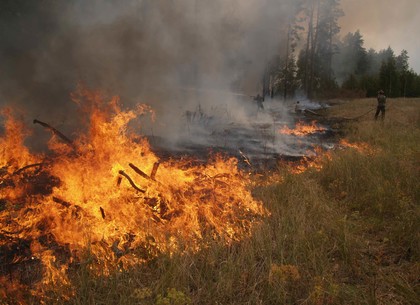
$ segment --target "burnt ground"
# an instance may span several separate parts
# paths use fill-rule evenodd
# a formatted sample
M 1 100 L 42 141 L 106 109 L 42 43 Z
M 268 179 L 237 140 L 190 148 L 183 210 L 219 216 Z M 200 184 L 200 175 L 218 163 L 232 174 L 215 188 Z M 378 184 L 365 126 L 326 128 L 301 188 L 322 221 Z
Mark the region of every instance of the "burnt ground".
M 339 132 L 340 122 L 334 119 L 329 119 L 324 115 L 326 107 L 318 104 L 309 105 L 306 111 L 295 111 L 294 105 L 282 105 L 277 102 L 266 102 L 263 110 L 255 110 L 247 119 L 239 121 L 234 119 L 228 120 L 208 115 L 204 113 L 193 113 L 186 122 L 183 136 L 174 142 L 163 137 L 153 136 L 148 137 L 153 150 L 162 159 L 186 157 L 191 157 L 200 162 L 206 162 L 209 156 L 214 153 L 220 153 L 224 155 L 236 157 L 241 168 L 251 168 L 255 170 L 263 170 L 275 168 L 280 160 L 296 161 L 314 154 L 314 147 L 320 147 L 326 150 L 334 148 L 336 136 Z M 299 120 L 308 126 L 315 120 L 317 126 L 323 127 L 325 130 L 302 136 L 289 135 L 280 133 L 280 129 L 286 126 L 292 130 Z

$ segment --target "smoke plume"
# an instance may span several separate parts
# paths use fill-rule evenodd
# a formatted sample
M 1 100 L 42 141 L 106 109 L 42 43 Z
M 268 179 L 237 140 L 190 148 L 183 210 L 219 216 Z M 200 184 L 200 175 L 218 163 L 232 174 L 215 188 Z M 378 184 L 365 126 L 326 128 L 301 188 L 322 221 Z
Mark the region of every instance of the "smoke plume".
M 129 107 L 138 103 L 150 104 L 156 112 L 157 122 L 153 126 L 145 122 L 144 132 L 155 135 L 165 135 L 175 140 L 181 129 L 185 129 L 188 112 L 195 114 L 201 113 L 207 116 L 247 121 L 247 116 L 254 108 L 249 95 L 255 95 L 260 92 L 261 74 L 267 62 L 273 55 L 285 52 L 283 41 L 290 16 L 294 14 L 295 1 L 255 0 L 179 0 L 175 1 L 155 0 L 126 0 L 122 1 L 106 0 L 85 1 L 47 0 L 4 0 L 0 5 L 0 35 L 3 42 L 0 46 L 0 60 L 2 64 L 0 79 L 0 106 L 8 104 L 26 111 L 25 117 L 28 123 L 34 118 L 44 120 L 66 132 L 72 132 L 79 119 L 75 104 L 70 101 L 70 95 L 80 83 L 110 95 L 119 95 L 124 106 Z

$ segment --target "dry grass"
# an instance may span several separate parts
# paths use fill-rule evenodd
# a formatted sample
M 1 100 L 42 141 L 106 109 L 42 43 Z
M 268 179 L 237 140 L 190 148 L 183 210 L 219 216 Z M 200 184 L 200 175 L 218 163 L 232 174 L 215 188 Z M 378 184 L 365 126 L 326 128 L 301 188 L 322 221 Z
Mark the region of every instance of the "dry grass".
M 325 159 L 321 171 L 311 170 L 298 175 L 289 174 L 284 167 L 279 167 L 281 181 L 255 187 L 253 195 L 262 200 L 272 214 L 255 232 L 252 237 L 227 247 L 216 242 L 198 252 L 161 256 L 150 262 L 131 270 L 123 270 L 109 276 L 95 277 L 90 274 L 89 259 L 71 276 L 76 295 L 66 302 L 60 293 L 51 294 L 45 304 L 218 304 L 419 304 L 420 244 L 420 187 L 419 183 L 420 155 L 420 100 L 401 100 L 388 101 L 390 107 L 384 122 L 373 121 L 373 111 L 357 120 L 348 120 L 344 125 L 344 134 L 351 142 L 365 142 L 375 149 L 373 153 L 362 153 L 352 149 L 335 150 L 331 159 Z M 372 98 L 339 103 L 328 110 L 328 116 L 350 118 L 359 116 L 375 107 L 375 102 Z

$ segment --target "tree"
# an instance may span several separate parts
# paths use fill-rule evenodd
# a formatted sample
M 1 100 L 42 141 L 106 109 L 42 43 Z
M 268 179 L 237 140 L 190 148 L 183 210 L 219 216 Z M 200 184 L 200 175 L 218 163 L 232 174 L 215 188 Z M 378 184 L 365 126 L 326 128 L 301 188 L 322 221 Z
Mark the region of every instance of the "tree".
M 303 30 L 301 23 L 302 21 L 300 15 L 303 9 L 302 3 L 307 0 L 295 0 L 290 2 L 287 7 L 289 12 L 287 22 L 284 27 L 280 29 L 280 31 L 285 40 L 280 49 L 280 52 L 268 63 L 268 67 L 266 69 L 264 78 L 268 89 L 264 92 L 270 92 L 270 96 L 279 95 L 281 94 L 285 100 L 290 96 L 293 96 L 297 87 L 297 80 L 296 55 L 295 55 L 297 46 L 300 39 L 300 34 Z
M 337 87 L 333 70 L 333 57 L 337 52 L 337 35 L 340 30 L 338 23 L 338 19 L 344 15 L 339 5 L 339 0 L 308 0 L 305 12 L 308 23 L 307 28 L 307 38 L 305 48 L 300 51 L 298 62 L 299 71 L 298 75 L 303 84 L 303 88 L 309 98 L 313 98 L 316 95 L 324 94 Z
M 400 90 L 398 74 L 395 57 L 393 53 L 388 55 L 390 56 L 382 62 L 379 74 L 379 83 L 381 88 L 383 88 L 388 96 L 395 97 L 399 96 Z
M 406 96 L 407 84 L 407 76 L 409 69 L 409 65 L 408 60 L 409 58 L 407 50 L 402 50 L 399 56 L 397 56 L 396 61 L 396 67 L 399 75 L 400 81 L 400 86 L 401 90 L 400 94 L 404 97 Z
M 359 30 L 354 33 L 348 33 L 344 38 L 342 43 L 339 48 L 339 54 L 337 59 L 335 62 L 337 65 L 336 69 L 337 73 L 341 78 L 346 77 L 350 74 L 354 74 L 359 76 L 364 74 L 367 72 L 368 68 L 367 52 L 363 45 L 364 44 L 364 40 Z
M 319 3 L 322 5 L 319 8 L 319 18 L 317 32 L 318 39 L 317 40 L 317 45 L 318 57 L 320 61 L 320 66 L 322 74 L 322 78 L 324 78 L 327 85 L 328 86 L 335 83 L 333 70 L 332 68 L 333 56 L 338 53 L 338 49 L 336 41 L 337 34 L 340 32 L 340 27 L 338 24 L 338 19 L 344 15 L 340 7 L 340 0 L 325 0 Z

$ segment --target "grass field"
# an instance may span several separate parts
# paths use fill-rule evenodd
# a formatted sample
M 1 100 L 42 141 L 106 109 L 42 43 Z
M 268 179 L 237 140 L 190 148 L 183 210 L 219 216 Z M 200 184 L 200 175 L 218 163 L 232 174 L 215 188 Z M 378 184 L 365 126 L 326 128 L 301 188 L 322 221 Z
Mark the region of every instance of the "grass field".
M 45 302 L 49 304 L 180 304 L 415 304 L 420 304 L 420 99 L 389 99 L 385 121 L 373 120 L 376 103 L 373 98 L 348 101 L 337 101 L 324 113 L 340 130 L 340 136 L 365 149 L 342 147 L 330 151 L 321 161 L 322 168 L 310 168 L 300 174 L 292 174 L 288 165 L 281 165 L 263 177 L 256 177 L 252 186 L 254 196 L 262 201 L 271 214 L 255 231 L 251 237 L 228 247 L 214 242 L 198 252 L 159 256 L 147 264 L 101 277 L 91 276 L 89 256 L 71 278 L 76 293 L 68 300 L 61 299 L 65 292 L 51 293 Z

